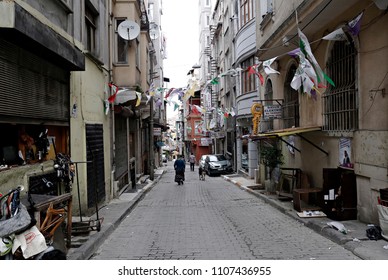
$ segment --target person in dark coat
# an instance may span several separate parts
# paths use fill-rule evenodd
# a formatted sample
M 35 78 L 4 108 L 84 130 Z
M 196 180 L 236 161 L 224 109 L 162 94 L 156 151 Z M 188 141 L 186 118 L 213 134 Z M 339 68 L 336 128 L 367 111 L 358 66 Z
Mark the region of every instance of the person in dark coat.
M 178 184 L 178 185 L 183 184 L 183 182 L 185 179 L 184 174 L 185 176 L 185 166 L 186 164 L 182 156 L 183 155 L 179 155 L 178 159 L 174 162 L 174 168 L 176 172 L 175 177 L 175 182 L 179 183 Z

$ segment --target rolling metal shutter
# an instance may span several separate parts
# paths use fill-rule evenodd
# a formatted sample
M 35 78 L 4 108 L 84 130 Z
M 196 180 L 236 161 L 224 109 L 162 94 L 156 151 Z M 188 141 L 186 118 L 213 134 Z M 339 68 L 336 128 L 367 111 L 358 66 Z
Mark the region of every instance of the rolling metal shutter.
M 43 122 L 46 124 L 69 125 L 70 91 L 69 87 L 70 79 L 70 72 L 55 65 L 7 41 L 0 39 L 0 119 L 12 119 L 13 122 L 20 123 L 32 123 L 39 124 Z
M 103 124 L 86 124 L 87 158 L 88 163 L 87 164 L 87 200 L 88 208 L 94 207 L 100 202 L 105 200 L 105 194 L 106 196 L 105 187 L 104 155 L 103 134 Z

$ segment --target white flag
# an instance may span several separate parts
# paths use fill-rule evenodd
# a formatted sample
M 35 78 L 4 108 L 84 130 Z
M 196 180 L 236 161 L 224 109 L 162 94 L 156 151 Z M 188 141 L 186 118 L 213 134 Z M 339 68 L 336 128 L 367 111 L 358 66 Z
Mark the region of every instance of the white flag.
M 342 41 L 347 40 L 346 34 L 345 33 L 342 28 L 340 28 L 323 37 L 322 39 L 327 40 Z
M 263 62 L 263 67 L 266 74 L 268 75 L 274 73 L 279 74 L 281 73 L 277 71 L 271 67 L 271 64 L 275 61 L 277 57 L 274 57 L 274 58 L 267 60 Z

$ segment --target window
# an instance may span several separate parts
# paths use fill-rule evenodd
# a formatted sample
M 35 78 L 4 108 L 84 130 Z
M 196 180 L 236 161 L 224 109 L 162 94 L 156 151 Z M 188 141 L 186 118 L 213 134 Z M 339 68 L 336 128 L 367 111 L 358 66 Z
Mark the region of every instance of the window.
M 273 12 L 273 0 L 261 0 L 260 3 L 260 14 L 262 19 L 268 14 L 272 14 Z
M 356 51 L 354 45 L 343 41 L 336 41 L 333 45 L 330 53 L 330 57 L 326 67 L 328 75 L 335 83 L 335 88 L 330 85 L 323 96 L 323 103 L 324 125 L 323 130 L 328 131 L 353 131 L 358 128 L 358 92 L 356 86 Z
M 150 22 L 153 22 L 154 10 L 154 3 L 149 3 L 148 6 L 148 18 Z
M 250 21 L 255 18 L 254 14 L 255 12 L 254 5 L 254 1 L 252 0 L 240 0 L 240 25 L 241 27 L 248 23 Z
M 121 38 L 117 32 L 117 30 L 116 32 L 116 47 L 117 45 L 116 52 L 116 62 L 119 63 L 128 63 L 128 43 L 125 39 Z M 118 26 L 126 19 L 116 19 L 116 30 L 118 29 Z
M 206 0 L 206 2 L 205 6 L 208 6 L 206 7 L 210 6 L 210 0 Z
M 96 54 L 97 48 L 96 44 L 97 40 L 96 36 L 97 24 L 97 19 L 98 15 L 97 12 L 92 9 L 92 6 L 86 2 L 85 7 L 85 21 L 86 41 L 86 49 L 90 52 L 94 54 Z
M 295 74 L 297 67 L 294 65 L 292 65 L 289 70 L 286 79 L 284 86 L 284 93 L 283 116 L 283 120 L 284 128 L 291 128 L 292 126 L 299 127 L 299 105 L 298 92 L 291 87 L 290 84 Z
M 254 74 L 249 73 L 248 71 L 244 71 L 243 73 L 242 71 L 242 94 L 245 94 L 254 91 L 256 88 L 256 75 Z M 244 61 L 241 66 L 244 69 L 246 69 L 251 66 L 255 64 L 254 57 L 250 57 L 250 58 Z

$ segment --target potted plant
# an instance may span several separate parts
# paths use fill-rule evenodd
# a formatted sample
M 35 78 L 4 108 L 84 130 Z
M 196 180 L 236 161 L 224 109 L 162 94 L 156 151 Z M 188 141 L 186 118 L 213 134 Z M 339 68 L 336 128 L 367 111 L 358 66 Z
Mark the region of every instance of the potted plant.
M 266 176 L 268 181 L 269 187 L 265 189 L 272 191 L 274 188 L 275 183 L 277 183 L 274 179 L 273 172 L 279 165 L 283 164 L 283 155 L 280 149 L 278 149 L 276 145 L 263 145 L 261 148 L 260 152 L 261 160 L 266 167 L 267 172 Z

